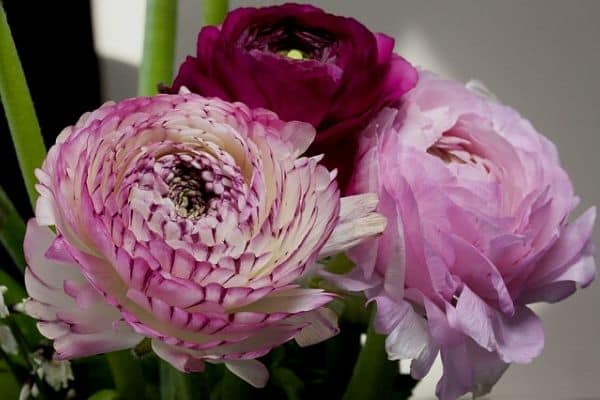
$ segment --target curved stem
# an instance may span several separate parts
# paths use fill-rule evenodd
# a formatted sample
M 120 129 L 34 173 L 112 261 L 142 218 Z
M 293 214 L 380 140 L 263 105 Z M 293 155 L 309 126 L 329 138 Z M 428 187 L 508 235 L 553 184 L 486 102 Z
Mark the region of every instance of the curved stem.
M 138 94 L 144 96 L 148 96 L 156 94 L 158 90 L 158 85 L 162 83 L 166 84 L 171 82 L 173 75 L 173 69 L 175 50 L 177 15 L 177 0 L 147 0 L 143 55 L 142 62 L 140 68 L 138 87 Z
M 0 95 L 12 137 L 19 164 L 24 180 L 31 204 L 35 209 L 35 202 L 37 195 L 35 188 L 36 179 L 34 175 L 34 170 L 41 166 L 46 154 L 45 146 L 42 137 L 40 128 L 28 87 L 3 7 L 0 4 Z
M 385 349 L 385 336 L 376 333 L 371 322 L 368 329 L 366 342 L 361 350 L 353 372 L 352 377 L 342 400 L 382 399 L 387 399 L 391 397 L 393 388 L 393 383 L 394 379 L 399 372 L 398 362 L 389 361 Z
M 228 11 L 228 0 L 205 0 L 203 3 L 203 25 L 219 25 L 223 22 L 224 18 Z
M 119 394 L 121 400 L 137 400 L 144 397 L 145 384 L 140 361 L 135 359 L 129 350 L 123 350 L 107 354 L 108 361 L 111 369 L 116 389 Z

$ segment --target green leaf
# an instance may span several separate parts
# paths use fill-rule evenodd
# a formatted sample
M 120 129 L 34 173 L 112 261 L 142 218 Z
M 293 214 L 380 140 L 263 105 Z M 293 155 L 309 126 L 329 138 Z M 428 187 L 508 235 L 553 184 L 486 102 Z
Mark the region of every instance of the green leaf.
M 173 69 L 175 49 L 177 14 L 177 0 L 147 0 L 143 55 L 140 70 L 138 86 L 138 93 L 142 96 L 148 96 L 156 94 L 158 90 L 158 85 L 162 83 L 170 83 L 173 77 Z
M 24 180 L 31 204 L 34 208 L 37 194 L 35 189 L 36 179 L 34 175 L 34 170 L 41 166 L 46 154 L 40 128 L 28 87 L 3 7 L 0 4 L 0 94 L 15 148 L 19 164 Z
M 109 389 L 105 389 L 97 392 L 88 398 L 88 400 L 118 400 L 119 398 L 118 392 L 114 390 Z

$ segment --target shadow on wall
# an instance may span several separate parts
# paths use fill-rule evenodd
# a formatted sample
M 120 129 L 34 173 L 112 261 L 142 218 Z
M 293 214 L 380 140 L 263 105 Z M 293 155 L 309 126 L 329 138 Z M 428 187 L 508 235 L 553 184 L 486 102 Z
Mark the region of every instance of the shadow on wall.
M 135 96 L 137 91 L 138 73 L 138 68 L 133 65 L 125 63 L 112 59 L 101 57 L 99 61 L 102 73 L 101 78 L 101 90 L 103 95 L 103 99 L 116 101 Z

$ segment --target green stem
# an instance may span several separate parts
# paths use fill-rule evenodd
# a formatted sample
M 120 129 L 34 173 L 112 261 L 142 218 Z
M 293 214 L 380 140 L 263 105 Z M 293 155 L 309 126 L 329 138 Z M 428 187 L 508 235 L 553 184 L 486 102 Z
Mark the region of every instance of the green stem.
M 250 398 L 252 391 L 252 387 L 248 384 L 235 375 L 227 369 L 225 369 L 221 384 L 221 398 L 224 400 L 228 400 L 233 399 L 240 400 Z
M 111 369 L 116 389 L 120 396 L 120 400 L 137 400 L 144 397 L 145 384 L 140 361 L 134 358 L 130 350 L 121 350 L 123 351 L 113 352 L 106 355 Z
M 228 0 L 204 0 L 203 3 L 203 25 L 219 25 L 223 22 L 224 18 L 228 11 Z
M 181 400 L 208 399 L 209 395 L 209 387 L 204 373 L 183 373 L 174 368 L 166 361 L 160 360 L 160 400 Z
M 21 273 L 23 273 L 25 268 L 25 260 L 23 252 L 23 242 L 25 234 L 25 224 L 11 201 L 2 188 L 0 186 L 0 241 Z
M 173 76 L 173 68 L 175 49 L 177 14 L 177 0 L 147 0 L 146 7 L 145 33 L 144 40 L 143 56 L 141 65 L 138 86 L 138 94 L 142 96 L 150 96 L 156 94 L 160 83 L 170 83 Z
M 34 175 L 34 170 L 42 165 L 46 152 L 34 107 L 8 23 L 4 9 L 0 6 L 0 94 L 20 167 L 31 203 L 34 208 L 37 195 L 35 188 L 36 179 Z
M 385 349 L 385 336 L 375 333 L 372 321 L 368 328 L 367 339 L 360 353 L 353 372 L 352 377 L 344 395 L 343 400 L 379 399 L 383 400 L 391 398 L 393 391 L 393 383 L 394 379 L 399 372 L 397 362 L 392 362 L 387 359 L 387 355 Z

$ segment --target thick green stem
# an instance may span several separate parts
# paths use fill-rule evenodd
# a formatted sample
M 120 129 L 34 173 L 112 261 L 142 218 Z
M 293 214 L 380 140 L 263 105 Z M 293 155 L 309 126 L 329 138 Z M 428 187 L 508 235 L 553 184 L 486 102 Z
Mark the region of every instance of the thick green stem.
M 25 232 L 25 225 L 13 204 L 8 197 L 3 189 L 0 186 L 0 241 L 21 273 L 25 270 L 25 261 L 23 251 L 23 243 Z
M 393 391 L 393 381 L 399 371 L 397 362 L 392 362 L 388 360 L 385 348 L 385 336 L 375 333 L 372 322 L 368 327 L 367 340 L 360 353 L 353 372 L 352 377 L 344 395 L 343 400 L 379 399 L 383 400 L 391 398 Z
M 138 94 L 144 96 L 148 96 L 156 94 L 160 83 L 168 84 L 172 81 L 176 35 L 177 13 L 177 0 L 147 0 L 146 7 L 145 33 L 144 40 L 143 56 L 140 70 L 138 90 Z
M 37 195 L 35 188 L 36 180 L 34 174 L 34 170 L 42 165 L 46 152 L 37 118 L 31 97 L 3 7 L 0 4 L 0 95 L 12 137 L 19 164 L 24 180 L 31 204 L 34 208 Z
M 224 18 L 227 13 L 228 9 L 228 0 L 203 0 L 203 21 L 204 25 L 219 25 L 223 22 Z
M 137 400 L 144 397 L 145 382 L 140 361 L 134 358 L 130 350 L 122 350 L 124 351 L 115 352 L 107 354 L 108 361 L 111 369 L 116 389 L 119 394 L 121 400 Z

